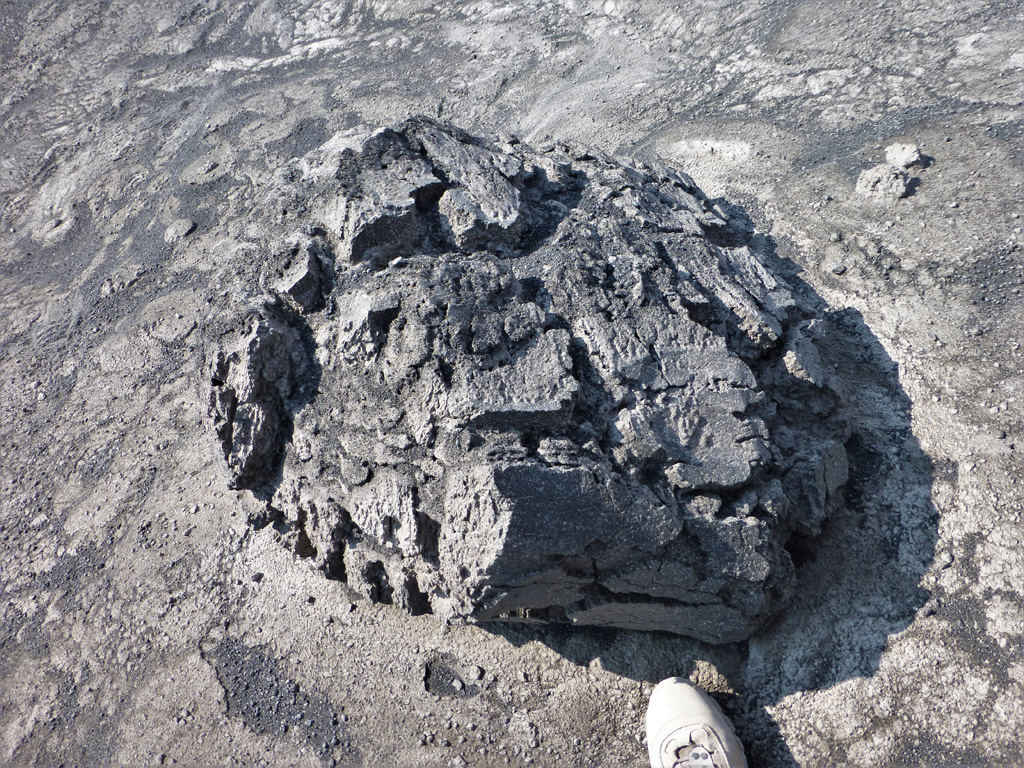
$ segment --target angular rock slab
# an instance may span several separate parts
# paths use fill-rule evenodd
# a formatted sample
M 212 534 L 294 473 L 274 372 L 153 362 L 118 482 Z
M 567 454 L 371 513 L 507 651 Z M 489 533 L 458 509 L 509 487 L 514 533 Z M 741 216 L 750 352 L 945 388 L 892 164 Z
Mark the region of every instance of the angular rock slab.
M 276 175 L 263 191 L 261 220 L 273 222 L 260 269 L 238 269 L 234 297 L 207 323 L 210 424 L 220 443 L 233 486 L 251 489 L 294 535 L 297 550 L 369 598 L 451 621 L 534 621 L 668 631 L 718 643 L 745 639 L 768 622 L 795 588 L 794 567 L 786 547 L 794 536 L 811 539 L 841 501 L 846 475 L 846 422 L 816 343 L 825 322 L 803 311 L 740 226 L 703 195 L 686 175 L 666 167 L 635 167 L 592 152 L 563 147 L 539 151 L 512 140 L 496 145 L 423 117 L 378 131 L 342 133 Z

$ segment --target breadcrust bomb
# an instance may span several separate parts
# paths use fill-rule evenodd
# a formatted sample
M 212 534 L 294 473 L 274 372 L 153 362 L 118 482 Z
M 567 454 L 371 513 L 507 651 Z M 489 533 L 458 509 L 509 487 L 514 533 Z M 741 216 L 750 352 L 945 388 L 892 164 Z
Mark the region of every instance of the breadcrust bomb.
M 536 621 L 675 632 L 715 644 L 745 639 L 767 624 L 795 589 L 794 567 L 787 546 L 812 540 L 843 498 L 848 428 L 834 381 L 816 346 L 828 323 L 803 308 L 757 246 L 764 244 L 729 206 L 708 200 L 685 174 L 663 166 L 629 165 L 592 151 L 564 147 L 536 150 L 510 137 L 491 143 L 425 118 L 413 118 L 387 129 L 341 134 L 288 165 L 260 195 L 253 223 L 267 233 L 256 258 L 238 266 L 236 284 L 206 321 L 204 380 L 210 427 L 221 447 L 232 487 L 251 490 L 267 509 L 256 525 L 274 520 L 296 550 L 370 599 L 449 621 Z

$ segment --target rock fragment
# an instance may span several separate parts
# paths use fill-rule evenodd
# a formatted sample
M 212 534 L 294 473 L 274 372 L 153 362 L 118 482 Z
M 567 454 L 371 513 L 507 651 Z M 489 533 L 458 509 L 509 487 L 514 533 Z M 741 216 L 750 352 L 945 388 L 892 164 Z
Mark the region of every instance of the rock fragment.
M 878 200 L 894 200 L 904 197 L 908 190 L 909 176 L 904 169 L 887 163 L 883 163 L 863 171 L 858 178 L 855 190 L 858 194 Z
M 224 306 L 207 327 L 209 414 L 234 486 L 253 489 L 292 530 L 295 549 L 370 599 L 451 621 L 534 621 L 669 631 L 716 643 L 745 639 L 771 619 L 794 589 L 794 568 L 786 547 L 793 533 L 812 538 L 843 498 L 847 426 L 818 344 L 826 324 L 800 307 L 742 226 L 735 225 L 684 176 L 668 167 L 631 167 L 596 153 L 567 147 L 541 152 L 514 141 L 498 146 L 423 117 L 390 128 L 334 138 L 293 165 L 264 193 L 266 211 L 303 210 L 291 249 L 275 253 L 256 278 L 238 268 L 236 294 L 252 298 Z
M 885 147 L 886 163 L 892 166 L 905 169 L 923 164 L 923 157 L 918 147 L 913 144 L 904 144 L 896 143 Z
M 300 382 L 308 376 L 310 368 L 304 339 L 283 311 L 273 306 L 264 306 L 251 311 L 218 336 L 218 348 L 207 366 L 209 377 L 208 413 L 231 476 L 229 488 L 253 487 L 274 474 L 289 434 L 290 420 L 286 402 L 301 392 Z
M 300 235 L 295 237 L 278 254 L 270 288 L 275 293 L 285 298 L 301 312 L 309 312 L 322 308 L 324 301 L 324 290 L 328 283 L 328 275 L 333 269 L 333 258 L 328 247 L 317 239 Z
M 190 219 L 184 218 L 180 218 L 171 223 L 165 230 L 164 239 L 167 244 L 174 244 L 191 234 L 196 230 L 196 223 Z

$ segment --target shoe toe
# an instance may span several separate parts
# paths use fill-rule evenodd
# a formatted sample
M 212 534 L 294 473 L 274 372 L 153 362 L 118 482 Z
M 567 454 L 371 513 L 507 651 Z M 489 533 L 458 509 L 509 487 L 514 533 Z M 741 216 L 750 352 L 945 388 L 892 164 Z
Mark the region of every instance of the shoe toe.
M 706 693 L 683 678 L 670 678 L 659 683 L 651 694 L 646 721 L 650 760 L 653 768 L 673 768 L 678 765 L 713 765 L 717 768 L 747 768 L 742 747 L 729 721 L 714 700 Z

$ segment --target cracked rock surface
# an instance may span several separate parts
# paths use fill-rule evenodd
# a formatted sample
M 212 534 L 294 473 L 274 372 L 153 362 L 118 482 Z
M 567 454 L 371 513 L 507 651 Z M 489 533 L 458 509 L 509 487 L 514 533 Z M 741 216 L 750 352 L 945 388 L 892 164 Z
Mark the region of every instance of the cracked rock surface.
M 773 275 L 754 235 L 704 196 L 688 176 L 665 166 L 633 166 L 571 146 L 536 150 L 511 138 L 494 144 L 423 117 L 390 128 L 342 133 L 284 167 L 260 194 L 259 217 L 277 222 L 282 242 L 254 246 L 262 257 L 239 267 L 231 299 L 212 310 L 205 334 L 210 419 L 236 488 L 248 488 L 267 503 L 265 517 L 295 533 L 287 540 L 326 571 L 371 599 L 450 621 L 537 621 L 667 631 L 718 644 L 744 639 L 764 626 L 789 598 L 796 584 L 788 544 L 813 538 L 840 500 L 847 477 L 847 427 L 836 386 L 815 345 L 826 324 L 797 303 L 785 282 Z

